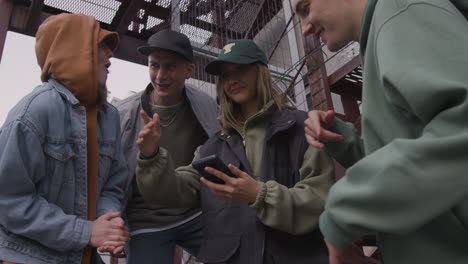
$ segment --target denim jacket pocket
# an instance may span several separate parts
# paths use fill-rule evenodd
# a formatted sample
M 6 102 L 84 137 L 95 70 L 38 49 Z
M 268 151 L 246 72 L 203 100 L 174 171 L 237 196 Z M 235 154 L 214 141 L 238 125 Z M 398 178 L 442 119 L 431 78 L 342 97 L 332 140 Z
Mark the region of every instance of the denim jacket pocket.
M 66 184 L 73 185 L 75 173 L 73 158 L 75 154 L 72 143 L 64 142 L 49 142 L 45 144 L 44 148 L 46 163 L 46 175 L 45 173 L 46 180 L 40 186 L 46 198 L 49 202 L 55 203 L 59 197 L 61 191 L 67 191 L 68 188 L 61 188 Z

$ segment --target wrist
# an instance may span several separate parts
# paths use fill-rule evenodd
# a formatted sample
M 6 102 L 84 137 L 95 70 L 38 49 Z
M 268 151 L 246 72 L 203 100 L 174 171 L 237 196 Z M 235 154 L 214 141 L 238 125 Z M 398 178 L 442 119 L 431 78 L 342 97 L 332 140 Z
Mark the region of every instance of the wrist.
M 252 204 L 257 200 L 257 197 L 260 191 L 260 184 L 257 182 L 255 182 L 254 191 L 251 196 L 250 199 L 249 203 Z
M 267 187 L 265 183 L 263 182 L 257 182 L 258 191 L 254 202 L 250 204 L 251 209 L 252 208 L 261 210 L 264 207 L 265 203 L 265 198 L 267 190 Z
M 154 158 L 159 152 L 160 148 L 159 146 L 158 146 L 155 151 L 151 154 L 147 155 L 141 152 L 140 151 L 140 155 L 141 159 L 145 160 Z

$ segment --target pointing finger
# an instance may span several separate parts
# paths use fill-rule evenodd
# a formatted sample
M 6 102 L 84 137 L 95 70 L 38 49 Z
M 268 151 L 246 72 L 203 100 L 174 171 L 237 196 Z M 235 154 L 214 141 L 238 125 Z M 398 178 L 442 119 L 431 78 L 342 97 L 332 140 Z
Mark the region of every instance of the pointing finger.
M 143 120 L 145 125 L 149 123 L 151 121 L 149 117 L 145 111 L 143 110 L 140 111 L 140 116 L 141 116 Z

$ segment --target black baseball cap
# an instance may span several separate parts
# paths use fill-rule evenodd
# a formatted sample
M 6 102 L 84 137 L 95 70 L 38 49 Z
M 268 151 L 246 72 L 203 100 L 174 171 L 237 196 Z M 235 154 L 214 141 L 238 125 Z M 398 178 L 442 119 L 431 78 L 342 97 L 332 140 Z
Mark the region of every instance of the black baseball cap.
M 205 70 L 208 74 L 219 75 L 221 70 L 221 63 L 228 62 L 238 64 L 251 64 L 257 62 L 267 65 L 268 61 L 266 56 L 264 52 L 257 46 L 253 40 L 247 39 L 241 39 L 237 40 L 230 40 L 223 48 L 221 52 L 216 60 L 212 61 L 206 65 Z
M 174 31 L 170 29 L 164 29 L 152 35 L 148 40 L 148 45 L 140 47 L 137 50 L 144 55 L 148 56 L 152 53 L 158 51 L 166 51 L 174 53 L 181 56 L 190 62 L 193 62 L 193 50 L 189 38 L 184 34 Z

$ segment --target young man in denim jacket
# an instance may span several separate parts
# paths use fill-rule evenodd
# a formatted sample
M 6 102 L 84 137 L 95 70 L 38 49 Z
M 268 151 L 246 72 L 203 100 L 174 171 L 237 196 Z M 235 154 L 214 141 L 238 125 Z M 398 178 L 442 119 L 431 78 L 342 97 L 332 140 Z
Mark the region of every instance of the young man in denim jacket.
M 0 263 L 51 264 L 87 264 L 96 262 L 96 248 L 115 254 L 120 253 L 129 236 L 120 216 L 121 204 L 127 169 L 120 146 L 119 116 L 117 110 L 106 102 L 106 81 L 112 53 L 118 43 L 117 34 L 101 29 L 94 17 L 74 14 L 61 14 L 47 19 L 38 30 L 36 38 L 36 49 L 37 59 L 42 71 L 41 78 L 43 83 L 22 99 L 9 113 L 7 119 L 0 132 Z

